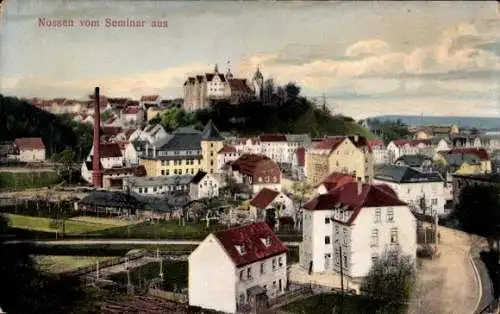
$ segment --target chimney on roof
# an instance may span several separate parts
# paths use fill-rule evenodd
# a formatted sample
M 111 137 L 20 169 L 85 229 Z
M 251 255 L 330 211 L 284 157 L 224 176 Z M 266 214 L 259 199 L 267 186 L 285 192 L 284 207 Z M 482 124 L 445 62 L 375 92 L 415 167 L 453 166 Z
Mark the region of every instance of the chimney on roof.
M 101 167 L 100 159 L 101 155 L 100 150 L 100 117 L 100 104 L 99 87 L 95 87 L 94 104 L 95 102 L 94 116 L 93 145 L 94 151 L 93 149 L 92 172 L 92 182 L 94 186 L 98 188 L 102 188 L 103 184 L 102 172 Z
M 357 195 L 360 196 L 362 192 L 363 186 L 363 182 L 360 180 L 358 180 L 357 183 Z

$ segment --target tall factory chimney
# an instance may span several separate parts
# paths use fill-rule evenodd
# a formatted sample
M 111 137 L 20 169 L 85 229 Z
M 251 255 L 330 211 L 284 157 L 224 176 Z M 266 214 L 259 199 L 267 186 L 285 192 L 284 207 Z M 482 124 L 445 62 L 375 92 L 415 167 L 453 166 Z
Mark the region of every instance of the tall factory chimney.
M 100 102 L 99 87 L 95 87 L 94 104 L 95 105 L 94 112 L 94 118 L 93 141 L 93 145 L 92 168 L 92 180 L 93 186 L 98 188 L 102 188 L 103 184 L 102 172 L 100 158 L 101 154 L 100 149 L 100 114 Z

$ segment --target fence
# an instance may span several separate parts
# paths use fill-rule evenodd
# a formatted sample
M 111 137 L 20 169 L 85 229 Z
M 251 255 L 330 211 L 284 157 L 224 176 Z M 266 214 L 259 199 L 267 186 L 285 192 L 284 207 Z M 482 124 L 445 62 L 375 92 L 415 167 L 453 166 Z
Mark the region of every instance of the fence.
M 113 266 L 120 264 L 125 263 L 126 260 L 131 261 L 136 260 L 145 256 L 146 256 L 146 252 L 138 252 L 125 256 L 127 257 L 118 257 L 108 260 L 99 263 L 99 266 L 101 269 Z M 65 275 L 74 276 L 81 276 L 92 272 L 95 271 L 96 267 L 95 265 L 91 265 L 89 266 L 85 266 L 69 272 L 66 272 Z
M 188 295 L 181 293 L 173 293 L 175 292 L 166 291 L 158 289 L 151 288 L 149 289 L 148 290 L 148 294 L 152 296 L 158 297 L 163 299 L 171 301 L 185 304 L 188 303 Z
M 295 285 L 295 288 L 293 288 L 284 294 L 275 298 L 269 300 L 268 303 L 269 307 L 274 307 L 280 305 L 287 304 L 296 298 L 300 296 L 308 296 L 313 294 L 312 287 L 311 285 Z

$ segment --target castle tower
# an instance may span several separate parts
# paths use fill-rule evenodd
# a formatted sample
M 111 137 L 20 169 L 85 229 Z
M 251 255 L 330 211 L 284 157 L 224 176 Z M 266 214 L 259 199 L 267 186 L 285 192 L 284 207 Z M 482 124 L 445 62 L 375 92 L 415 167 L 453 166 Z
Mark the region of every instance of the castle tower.
M 263 99 L 264 79 L 259 67 L 258 65 L 257 68 L 252 80 L 252 84 L 254 89 L 255 95 L 259 100 Z
M 211 120 L 210 120 L 205 127 L 202 133 L 201 145 L 202 155 L 202 170 L 208 173 L 215 173 L 218 169 L 218 152 L 223 148 L 224 144 L 224 139 L 216 127 Z
M 233 74 L 231 73 L 230 66 L 230 60 L 228 60 L 227 63 L 227 68 L 226 79 L 228 79 L 228 80 L 233 78 Z

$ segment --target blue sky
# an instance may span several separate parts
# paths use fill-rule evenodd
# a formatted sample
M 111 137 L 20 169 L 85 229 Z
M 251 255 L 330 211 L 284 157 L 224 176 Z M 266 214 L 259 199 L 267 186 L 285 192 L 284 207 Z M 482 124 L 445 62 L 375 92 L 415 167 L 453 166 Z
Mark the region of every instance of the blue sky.
M 358 118 L 379 114 L 478 115 L 500 116 L 500 18 L 496 2 L 306 2 L 237 2 L 139 1 L 9 0 L 3 9 L 0 33 L 0 89 L 5 95 L 83 98 L 98 84 L 107 95 L 138 97 L 144 94 L 159 94 L 166 98 L 182 96 L 182 84 L 186 76 L 212 70 L 215 63 L 223 70 L 230 59 L 232 72 L 241 77 L 251 77 L 258 63 L 265 77 L 272 77 L 279 83 L 294 81 L 303 86 L 303 93 L 311 96 L 328 95 L 327 100 L 333 110 Z M 104 18 L 123 19 L 168 20 L 168 29 L 112 29 L 104 27 Z M 44 28 L 38 26 L 38 18 L 55 19 L 99 19 L 102 26 L 95 28 Z

